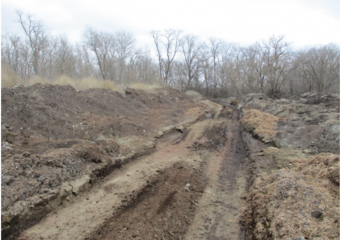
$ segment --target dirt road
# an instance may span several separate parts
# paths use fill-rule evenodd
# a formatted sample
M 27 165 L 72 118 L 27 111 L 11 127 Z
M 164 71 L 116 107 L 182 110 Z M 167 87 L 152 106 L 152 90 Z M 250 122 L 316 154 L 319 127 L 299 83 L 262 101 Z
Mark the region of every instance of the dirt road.
M 247 156 L 247 147 L 243 141 L 241 129 L 237 120 L 238 111 L 232 113 L 231 119 L 227 119 L 225 124 L 226 128 L 226 141 L 220 153 L 214 157 L 211 157 L 208 162 L 208 168 L 206 173 L 209 179 L 209 182 L 204 194 L 199 203 L 198 208 L 195 218 L 186 235 L 186 239 L 245 239 L 244 231 L 239 223 L 239 210 L 241 198 L 245 193 L 247 185 L 246 172 Z
M 183 132 L 174 131 L 165 135 L 157 141 L 156 149 L 152 154 L 138 158 L 106 177 L 88 192 L 78 196 L 76 201 L 65 203 L 57 209 L 49 214 L 36 225 L 26 230 L 20 235 L 19 239 L 144 239 L 246 239 L 239 223 L 239 218 L 238 208 L 247 185 L 247 181 L 245 172 L 247 161 L 247 149 L 242 139 L 242 134 L 237 117 L 238 113 L 230 108 L 206 101 L 209 105 L 215 109 L 216 114 L 210 118 L 194 123 Z

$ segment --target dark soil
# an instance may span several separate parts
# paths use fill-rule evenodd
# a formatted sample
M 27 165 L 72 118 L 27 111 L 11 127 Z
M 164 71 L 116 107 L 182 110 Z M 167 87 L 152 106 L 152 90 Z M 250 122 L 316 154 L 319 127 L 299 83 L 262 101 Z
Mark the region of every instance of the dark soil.
M 183 162 L 178 162 L 170 168 L 164 170 L 159 177 L 150 182 L 148 186 L 141 190 L 133 201 L 126 204 L 126 206 L 114 213 L 110 219 L 107 219 L 105 223 L 86 239 L 96 240 L 97 239 L 182 239 L 194 215 L 197 199 L 202 195 L 206 182 L 204 177 L 200 172 L 189 167 Z M 184 189 L 187 183 L 191 183 L 187 190 Z
M 186 95 L 177 90 L 170 88 L 159 89 L 152 93 L 147 93 L 141 90 L 129 89 L 123 94 L 105 89 L 91 89 L 84 91 L 76 91 L 72 86 L 46 85 L 36 84 L 26 87 L 2 88 L 1 101 L 1 130 L 2 143 L 1 156 L 2 167 L 1 171 L 2 187 L 1 196 L 2 200 L 1 204 L 3 225 L 2 232 L 3 236 L 17 230 L 12 229 L 19 221 L 23 228 L 31 225 L 35 221 L 19 217 L 26 211 L 26 215 L 32 215 L 28 209 L 34 209 L 42 204 L 43 208 L 35 218 L 37 221 L 53 208 L 46 205 L 49 201 L 58 198 L 61 183 L 77 179 L 86 174 L 103 175 L 102 171 L 108 173 L 120 165 L 120 157 L 136 154 L 129 148 L 122 148 L 116 141 L 120 139 L 130 137 L 144 139 L 155 135 L 161 127 L 178 124 L 185 119 L 185 111 L 197 105 Z

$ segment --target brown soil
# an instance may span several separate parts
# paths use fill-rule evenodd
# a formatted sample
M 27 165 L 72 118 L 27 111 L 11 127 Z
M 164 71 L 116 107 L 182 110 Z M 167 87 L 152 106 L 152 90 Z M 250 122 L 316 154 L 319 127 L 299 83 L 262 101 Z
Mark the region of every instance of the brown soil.
M 151 93 L 130 89 L 123 94 L 101 89 L 92 89 L 79 93 L 69 86 L 38 85 L 28 87 L 2 88 L 2 102 L 2 239 L 69 239 L 197 239 L 245 239 L 244 230 L 238 221 L 240 198 L 246 191 L 247 181 L 245 173 L 246 154 L 236 113 L 231 108 L 214 103 L 208 100 L 200 100 L 170 88 L 156 89 Z
M 339 123 L 340 115 L 339 111 L 340 101 L 339 95 L 333 95 L 319 96 L 315 94 L 307 93 L 309 94 L 303 94 L 301 99 L 296 100 L 280 99 L 278 100 L 268 99 L 261 94 L 250 94 L 244 97 L 242 104 L 246 107 L 259 110 L 277 117 L 281 118 L 277 124 L 275 142 L 276 147 L 285 147 L 306 150 L 313 154 L 328 152 L 336 154 L 339 154 L 340 148 L 339 138 L 340 132 Z
M 178 239 L 186 233 L 189 224 L 194 215 L 196 207 L 195 201 L 201 196 L 205 186 L 205 182 L 201 173 L 184 162 L 176 162 L 173 166 L 162 170 L 161 174 L 154 179 L 150 180 L 148 185 L 139 192 L 134 200 L 123 206 L 108 219 L 86 239 L 127 239 L 131 238 L 140 239 Z M 190 185 L 187 192 L 184 188 L 188 182 Z
M 278 239 L 306 237 L 330 238 L 338 235 L 333 231 L 339 224 L 336 219 L 339 206 L 337 202 L 339 179 L 339 156 L 327 154 L 313 155 L 322 149 L 335 149 L 336 138 L 332 135 L 330 148 L 326 145 L 327 136 L 313 143 L 303 140 L 319 133 L 335 133 L 336 112 L 324 113 L 326 120 L 317 125 L 308 125 L 308 119 L 299 123 L 292 120 L 294 106 L 281 115 L 248 109 L 239 110 L 242 101 L 233 99 L 233 106 L 226 104 L 221 99 L 214 102 L 202 99 L 199 95 L 192 91 L 187 94 L 171 88 L 154 89 L 151 93 L 133 89 L 126 89 L 124 94 L 101 89 L 77 91 L 70 86 L 46 85 L 37 84 L 27 87 L 2 88 L 2 175 L 2 238 L 27 240 L 40 239 L 251 239 Z M 307 131 L 306 137 L 301 136 L 292 142 L 295 125 L 299 132 Z M 256 105 L 248 99 L 248 105 L 265 106 L 261 103 L 267 99 L 256 99 Z M 287 105 L 291 104 L 283 100 L 275 104 Z M 309 229 L 316 226 L 320 229 L 316 232 Z M 310 109 L 310 103 L 300 103 Z M 329 109 L 335 109 L 335 104 L 329 104 Z M 288 220 L 297 217 L 291 224 Z
M 273 118 L 271 113 L 281 118 L 286 118 L 278 121 L 274 130 L 276 134 L 272 134 L 272 143 L 277 147 L 269 146 L 263 143 L 266 139 L 260 138 L 262 142 L 253 138 L 248 134 L 245 139 L 251 151 L 251 157 L 252 185 L 247 196 L 245 205 L 242 209 L 242 218 L 247 230 L 253 239 L 339 239 L 339 155 L 325 153 L 314 155 L 315 153 L 327 151 L 335 152 L 339 148 L 335 144 L 339 138 L 335 136 L 339 126 L 338 115 L 338 103 L 334 98 L 324 102 L 318 102 L 319 106 L 310 106 L 311 102 L 301 100 L 298 104 L 285 100 L 270 101 L 259 95 L 253 95 L 245 97 L 244 101 L 250 106 L 265 110 L 270 113 L 264 113 L 257 110 L 250 110 L 263 115 L 267 115 L 267 119 L 263 118 L 262 124 Z M 248 126 L 253 124 L 253 118 L 246 117 L 241 121 L 245 123 L 245 129 L 249 131 L 254 135 L 254 131 Z M 315 121 L 311 127 L 308 118 L 313 111 Z M 321 111 L 324 118 L 318 118 Z M 245 117 L 249 110 L 245 110 Z M 296 113 L 297 108 L 299 117 Z
M 156 90 L 152 93 L 131 89 L 127 89 L 125 94 L 102 89 L 92 89 L 80 92 L 69 86 L 47 85 L 39 84 L 27 87 L 2 88 L 2 175 L 2 236 L 9 236 L 37 223 L 48 213 L 71 198 L 91 188 L 93 184 L 116 169 L 141 155 L 154 151 L 156 138 L 167 132 L 177 128 L 181 130 L 211 111 L 209 106 L 203 103 L 196 103 L 188 96 L 176 90 L 169 88 Z
M 339 184 L 338 180 L 339 168 L 339 156 L 322 154 L 311 158 L 297 168 L 291 170 L 283 169 L 275 171 L 270 174 L 264 174 L 258 177 L 250 190 L 250 194 L 248 198 L 249 204 L 246 211 L 249 215 L 245 217 L 247 224 L 254 226 L 253 235 L 255 239 L 282 239 L 303 237 L 309 239 L 335 239 L 339 237 Z

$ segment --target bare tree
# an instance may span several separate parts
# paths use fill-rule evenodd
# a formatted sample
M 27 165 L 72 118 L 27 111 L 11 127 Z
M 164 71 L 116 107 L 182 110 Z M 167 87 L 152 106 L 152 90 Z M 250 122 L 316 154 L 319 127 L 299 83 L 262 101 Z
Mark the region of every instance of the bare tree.
M 2 35 L 1 48 L 1 55 L 3 56 L 2 61 L 6 64 L 16 72 L 19 70 L 20 60 L 20 52 L 21 42 L 20 37 L 10 33 L 6 33 L 8 34 Z
M 218 40 L 214 38 L 210 38 L 208 42 L 209 49 L 211 54 L 213 67 L 213 80 L 212 78 L 213 83 L 213 87 L 215 92 L 216 92 L 218 84 L 218 80 L 217 78 L 218 74 L 217 73 L 220 60 L 219 58 L 221 53 L 222 41 Z
M 153 38 L 156 47 L 159 65 L 160 76 L 164 79 L 164 85 L 171 85 L 171 81 L 170 76 L 171 76 L 172 64 L 175 58 L 181 44 L 181 37 L 182 31 L 178 30 L 168 29 L 163 32 L 157 31 L 152 31 L 150 32 Z M 165 55 L 165 57 L 162 56 Z
M 299 55 L 300 59 L 300 66 L 299 66 L 303 79 L 308 86 L 310 92 L 314 90 L 320 93 L 327 93 L 331 91 L 334 86 L 338 89 L 339 85 L 339 54 L 340 52 L 339 47 L 334 44 L 330 44 L 319 48 L 313 48 Z
M 32 60 L 34 72 L 34 74 L 39 75 L 40 71 L 39 67 L 41 63 L 42 55 L 43 50 L 45 49 L 48 43 L 48 38 L 47 33 L 45 28 L 40 21 L 35 21 L 32 15 L 27 15 L 25 20 L 23 14 L 23 13 L 19 11 L 15 11 L 18 17 L 18 21 L 25 33 L 28 39 L 29 45 L 32 52 Z
M 207 45 L 205 44 L 203 45 L 199 55 L 199 69 L 200 73 L 203 78 L 203 80 L 205 91 L 205 95 L 208 96 L 209 96 L 210 91 L 210 85 L 211 79 L 213 79 L 212 57 Z
M 133 55 L 134 53 L 136 40 L 131 33 L 125 32 L 126 31 L 122 31 L 114 34 L 117 49 L 118 65 L 118 82 L 122 84 L 123 78 L 123 74 L 125 71 L 126 62 L 127 58 Z
M 114 80 L 114 74 L 115 74 L 112 70 L 117 58 L 116 54 L 117 48 L 115 39 L 113 34 L 102 32 L 96 32 L 93 28 L 87 27 L 84 33 L 85 45 L 89 50 L 93 52 L 95 59 L 97 65 L 98 65 L 100 72 L 100 76 L 104 79 L 110 79 Z
M 186 74 L 186 85 L 189 90 L 192 86 L 192 81 L 196 76 L 196 87 L 198 84 L 198 63 L 199 61 L 198 56 L 202 47 L 198 41 L 198 37 L 193 35 L 185 35 L 182 39 L 181 43 L 181 47 L 184 58 L 185 64 L 185 68 L 184 70 Z
M 256 43 L 256 44 L 246 47 L 238 48 L 241 53 L 241 69 L 243 77 L 243 82 L 247 87 L 250 92 L 260 92 L 264 93 L 266 85 L 264 73 L 264 64 L 265 62 L 262 53 L 260 44 Z
M 64 35 L 65 36 L 59 36 L 57 40 L 57 43 L 55 57 L 55 72 L 56 76 L 65 75 L 69 75 L 67 76 L 73 77 L 76 75 L 75 66 L 76 59 L 74 55 L 74 49 L 67 39 L 68 38 Z
M 268 41 L 264 41 L 261 47 L 262 54 L 262 58 L 264 62 L 264 76 L 268 82 L 268 95 L 272 97 L 280 95 L 283 84 L 287 81 L 289 77 L 291 72 L 297 67 L 294 63 L 294 56 L 292 51 L 290 47 L 291 44 L 284 41 L 284 36 L 277 37 L 273 36 Z
M 91 58 L 89 52 L 84 45 L 77 44 L 75 47 L 75 76 L 79 78 L 88 77 L 93 77 L 95 76 L 95 72 L 94 67 L 92 63 Z

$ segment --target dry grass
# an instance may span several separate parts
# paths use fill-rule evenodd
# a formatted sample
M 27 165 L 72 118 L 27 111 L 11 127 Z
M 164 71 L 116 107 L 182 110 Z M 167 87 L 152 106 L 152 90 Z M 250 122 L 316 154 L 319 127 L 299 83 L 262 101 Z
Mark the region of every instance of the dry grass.
M 83 91 L 92 88 L 102 88 L 109 89 L 113 91 L 117 91 L 122 89 L 117 88 L 113 81 L 105 80 L 97 80 L 99 79 L 88 77 L 90 78 L 77 79 L 71 78 L 67 76 L 60 76 L 55 80 L 54 84 L 65 85 L 70 85 L 74 87 L 75 89 Z
M 339 156 L 337 155 L 327 153 L 323 153 L 315 156 L 313 156 L 307 159 L 303 158 L 294 158 L 288 159 L 292 164 L 297 167 L 297 171 L 301 171 L 304 174 L 309 176 L 313 178 L 326 179 L 330 180 L 335 185 L 339 186 Z
M 243 111 L 245 111 L 245 112 L 243 117 L 241 121 L 244 126 L 245 130 L 251 132 L 254 136 L 267 143 L 273 141 L 273 139 L 276 135 L 276 124 L 278 120 L 280 120 L 281 119 L 273 115 L 254 109 L 248 109 Z
M 191 96 L 191 99 L 195 101 L 199 101 L 203 99 L 202 95 L 201 94 L 197 92 L 192 90 L 189 90 L 185 92 L 187 96 L 188 95 L 190 98 Z
M 129 85 L 129 88 L 132 88 L 138 90 L 142 90 L 146 92 L 153 93 L 156 88 L 160 88 L 161 86 L 157 84 L 153 84 L 139 83 L 133 83 Z
M 297 168 L 290 170 L 283 169 L 267 174 L 263 174 L 256 179 L 250 191 L 248 199 L 248 206 L 243 209 L 244 217 L 248 226 L 253 226 L 254 239 L 288 239 L 305 237 L 300 239 L 338 239 L 339 234 L 339 156 L 332 154 L 320 154 L 307 159 L 301 158 L 289 159 Z M 318 212 L 320 216 L 314 216 Z
M 29 79 L 29 81 L 28 85 L 31 85 L 39 83 L 44 84 L 52 84 L 50 80 L 45 78 L 43 78 L 35 75 L 33 76 Z
M 21 81 L 20 77 L 11 69 L 5 65 L 1 65 L 1 87 L 13 87 L 19 85 L 20 85 Z
M 101 80 L 91 77 L 79 79 L 69 77 L 64 75 L 57 78 L 53 81 L 48 79 L 37 76 L 33 76 L 29 79 L 27 84 L 26 84 L 9 68 L 5 66 L 2 66 L 1 75 L 2 87 L 11 87 L 16 86 L 22 84 L 26 85 L 31 85 L 39 83 L 44 84 L 72 85 L 76 90 L 83 91 L 92 88 L 102 88 L 109 89 L 113 91 L 124 92 L 123 89 L 127 86 L 120 85 L 116 85 L 113 81 L 109 80 Z M 143 90 L 147 92 L 154 92 L 156 88 L 160 88 L 160 85 L 156 84 L 135 83 L 131 83 L 128 87 L 140 90 Z

